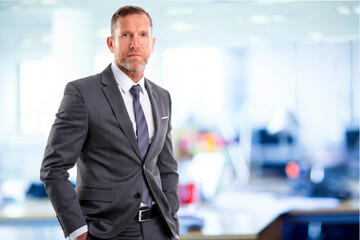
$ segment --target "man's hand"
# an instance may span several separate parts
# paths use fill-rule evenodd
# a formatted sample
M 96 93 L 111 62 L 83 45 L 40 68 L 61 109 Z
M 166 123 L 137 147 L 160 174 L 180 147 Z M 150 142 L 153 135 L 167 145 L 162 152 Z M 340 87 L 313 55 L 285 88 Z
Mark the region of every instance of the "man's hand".
M 84 233 L 76 238 L 75 240 L 86 240 L 87 236 L 87 232 Z

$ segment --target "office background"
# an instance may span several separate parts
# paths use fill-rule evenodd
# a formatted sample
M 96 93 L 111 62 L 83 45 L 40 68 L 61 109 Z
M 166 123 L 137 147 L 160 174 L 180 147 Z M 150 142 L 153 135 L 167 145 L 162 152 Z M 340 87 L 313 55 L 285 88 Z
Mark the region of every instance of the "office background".
M 220 193 L 228 191 L 240 191 L 260 179 L 280 179 L 293 191 L 307 196 L 314 195 L 342 198 L 358 198 L 359 154 L 359 1 L 95 1 L 24 0 L 20 1 L 0 1 L 0 169 L 0 208 L 10 203 L 27 201 L 29 197 L 28 191 L 31 185 L 39 183 L 39 170 L 48 134 L 67 82 L 102 71 L 113 59 L 106 45 L 111 15 L 121 6 L 130 4 L 144 7 L 153 18 L 154 25 L 153 34 L 156 38 L 155 50 L 145 71 L 147 77 L 170 91 L 173 102 L 174 151 L 179 164 L 181 186 L 187 191 L 194 183 L 197 190 L 190 191 L 195 197 L 182 199 L 183 206 L 210 201 Z M 311 187 L 298 189 L 291 184 L 308 173 L 312 183 L 324 182 L 328 170 L 345 184 L 329 190 L 314 191 Z M 76 172 L 71 170 L 71 179 L 75 182 Z

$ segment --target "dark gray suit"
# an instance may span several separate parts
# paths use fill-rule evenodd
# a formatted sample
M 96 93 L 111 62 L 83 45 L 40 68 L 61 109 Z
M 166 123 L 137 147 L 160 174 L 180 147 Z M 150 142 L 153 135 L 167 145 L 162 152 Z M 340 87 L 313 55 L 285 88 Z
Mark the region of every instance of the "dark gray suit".
M 171 129 L 171 100 L 168 92 L 145 78 L 145 86 L 151 102 L 155 128 L 155 132 L 145 160 L 142 161 L 133 127 L 112 71 L 110 65 L 103 72 L 96 75 L 74 81 L 67 84 L 62 101 L 50 133 L 41 168 L 41 178 L 66 236 L 88 223 L 89 231 L 92 235 L 103 238 L 111 238 L 120 233 L 135 216 L 139 209 L 143 184 L 142 179 L 144 177 L 163 218 L 174 236 L 180 232 L 176 213 L 179 208 L 179 202 L 177 194 L 178 178 L 177 163 L 172 154 Z M 77 178 L 75 191 L 69 180 L 67 170 L 73 167 L 77 163 Z

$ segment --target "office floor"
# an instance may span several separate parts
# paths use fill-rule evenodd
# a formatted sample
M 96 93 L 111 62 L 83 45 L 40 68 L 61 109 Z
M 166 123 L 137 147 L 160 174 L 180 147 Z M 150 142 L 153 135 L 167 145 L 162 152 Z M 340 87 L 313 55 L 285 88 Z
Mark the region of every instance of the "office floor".
M 1 239 L 12 240 L 21 240 L 25 239 L 30 240 L 64 240 L 64 236 L 59 226 L 38 227 L 30 226 L 15 227 L 13 226 L 0 226 L 0 233 Z

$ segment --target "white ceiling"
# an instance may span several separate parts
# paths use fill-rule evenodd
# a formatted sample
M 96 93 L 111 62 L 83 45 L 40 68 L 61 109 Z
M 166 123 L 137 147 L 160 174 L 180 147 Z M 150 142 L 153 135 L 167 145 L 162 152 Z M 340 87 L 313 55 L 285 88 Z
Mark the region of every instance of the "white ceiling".
M 154 23 L 154 34 L 157 39 L 157 46 L 173 47 L 184 46 L 239 46 L 254 40 L 277 41 L 318 41 L 359 40 L 359 1 L 353 1 L 221 1 L 103 1 L 99 0 L 87 1 L 26 0 L 24 1 L 0 1 L 0 32 L 1 44 L 0 49 L 14 49 L 38 48 L 51 45 L 51 23 L 53 11 L 59 8 L 79 8 L 90 12 L 93 17 L 94 37 L 103 45 L 105 36 L 108 32 L 109 22 L 112 14 L 121 6 L 130 4 L 144 7 L 152 16 Z

